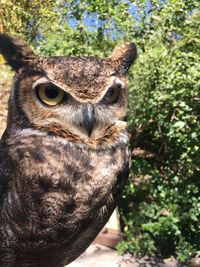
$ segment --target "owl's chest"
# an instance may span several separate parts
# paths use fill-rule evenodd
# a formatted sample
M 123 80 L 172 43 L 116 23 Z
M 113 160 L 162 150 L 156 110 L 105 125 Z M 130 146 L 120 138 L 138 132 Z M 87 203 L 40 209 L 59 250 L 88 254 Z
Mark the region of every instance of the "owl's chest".
M 10 190 L 4 202 L 4 209 L 16 224 L 17 229 L 21 229 L 18 234 L 18 239 L 23 245 L 23 240 L 30 240 L 30 246 L 35 243 L 43 245 L 57 242 L 72 242 L 83 232 L 98 221 L 100 226 L 94 227 L 95 231 L 100 230 L 112 211 L 119 194 L 123 186 L 126 176 L 128 159 L 126 149 L 121 148 L 110 151 L 94 151 L 71 147 L 61 146 L 56 147 L 50 144 L 43 146 L 38 143 L 30 146 L 21 146 L 14 151 L 18 164 L 17 168 L 19 171 L 10 182 Z
M 90 150 L 72 146 L 55 145 L 50 141 L 38 140 L 23 142 L 10 148 L 9 155 L 12 155 L 8 169 L 9 177 L 8 182 L 2 196 L 0 219 L 1 226 L 0 233 L 1 248 L 13 248 L 14 243 L 14 250 L 19 252 L 19 257 L 16 266 L 49 266 L 54 267 L 63 266 L 77 257 L 85 250 L 105 224 L 111 214 L 117 203 L 118 198 L 128 175 L 128 152 L 125 146 L 116 148 L 111 150 Z M 52 261 L 50 265 L 49 257 Z M 24 265 L 20 265 L 22 261 Z
M 51 170 L 51 175 L 42 175 L 38 174 L 37 179 L 37 187 L 33 188 L 32 195 L 34 200 L 33 202 L 37 201 L 38 194 L 40 194 L 39 198 L 41 201 L 43 211 L 50 220 L 50 217 L 53 223 L 58 222 L 59 219 L 67 222 L 67 227 L 69 227 L 69 222 L 75 223 L 86 218 L 95 217 L 111 202 L 114 202 L 116 197 L 119 192 L 124 181 L 120 175 L 126 164 L 123 158 L 119 159 L 119 151 L 114 155 L 103 153 L 97 153 L 85 151 L 79 151 L 73 150 L 70 154 L 64 150 L 60 160 L 57 160 L 49 166 Z M 38 173 L 42 170 L 38 169 Z
M 23 189 L 27 183 L 30 185 L 29 189 L 34 193 L 38 193 L 38 196 L 50 201 L 51 197 L 53 202 L 59 203 L 63 197 L 67 202 L 67 196 L 73 196 L 76 202 L 82 202 L 86 201 L 91 197 L 96 198 L 100 198 L 102 194 L 106 194 L 122 180 L 119 176 L 127 166 L 128 160 L 128 155 L 126 147 L 120 147 L 110 150 L 91 150 L 79 147 L 65 146 L 56 146 L 48 145 L 20 148 L 16 151 L 17 163 L 18 161 L 21 175 L 18 179 L 18 182 L 15 186 L 21 185 Z

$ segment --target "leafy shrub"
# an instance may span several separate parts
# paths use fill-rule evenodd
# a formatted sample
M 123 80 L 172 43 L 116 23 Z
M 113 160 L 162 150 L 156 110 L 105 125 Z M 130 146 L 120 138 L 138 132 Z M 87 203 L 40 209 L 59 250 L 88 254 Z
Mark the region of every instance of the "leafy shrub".
M 118 247 L 121 252 L 128 250 L 139 255 L 148 254 L 159 254 L 165 256 L 175 254 L 183 263 L 200 250 L 200 228 L 199 224 L 200 216 L 200 122 L 200 83 L 199 79 L 200 67 L 200 42 L 196 35 L 197 27 L 200 27 L 199 13 L 195 13 L 186 17 L 182 21 L 180 34 L 174 39 L 165 40 L 167 34 L 163 35 L 162 28 L 157 25 L 157 31 L 147 38 L 144 47 L 144 52 L 140 54 L 138 61 L 134 68 L 130 88 L 130 125 L 132 136 L 131 146 L 132 150 L 132 167 L 129 182 L 123 196 L 121 209 L 125 239 Z M 161 10 L 158 23 L 161 23 L 162 15 L 167 10 Z M 174 16 L 173 11 L 169 16 Z M 166 5 L 165 9 L 170 8 Z

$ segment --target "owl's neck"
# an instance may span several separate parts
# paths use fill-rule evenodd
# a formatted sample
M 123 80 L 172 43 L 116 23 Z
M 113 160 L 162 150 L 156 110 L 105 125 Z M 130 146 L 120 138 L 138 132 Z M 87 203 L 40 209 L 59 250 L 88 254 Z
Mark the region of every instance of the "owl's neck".
M 52 139 L 52 141 L 56 143 L 60 143 L 64 145 L 69 144 L 76 145 L 80 147 L 95 149 L 106 149 L 115 147 L 119 145 L 127 145 L 128 141 L 128 134 L 126 128 L 126 124 L 117 125 L 113 124 L 106 128 L 102 135 L 95 139 L 86 138 L 80 137 L 82 136 L 75 135 L 66 129 L 62 130 L 58 127 L 52 127 L 52 125 L 37 126 L 20 129 L 15 130 L 11 129 L 8 132 L 9 137 L 15 138 L 27 138 L 40 136 L 44 138 Z

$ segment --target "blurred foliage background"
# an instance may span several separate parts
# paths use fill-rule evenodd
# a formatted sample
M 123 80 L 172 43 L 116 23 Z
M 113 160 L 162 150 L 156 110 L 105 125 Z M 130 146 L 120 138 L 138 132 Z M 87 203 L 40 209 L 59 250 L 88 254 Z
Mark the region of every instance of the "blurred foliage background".
M 61 1 L 39 0 L 28 1 L 22 0 L 0 0 L 0 31 L 7 32 L 20 36 L 29 42 L 36 52 L 43 56 L 58 55 L 96 55 L 102 57 L 108 55 L 115 45 L 119 42 L 134 41 L 138 47 L 138 59 L 129 73 L 130 82 L 129 97 L 129 122 L 132 156 L 132 164 L 129 182 L 126 187 L 120 205 L 122 224 L 124 239 L 118 246 L 118 250 L 122 253 L 128 251 L 139 256 L 145 255 L 176 256 L 180 262 L 187 262 L 200 252 L 200 114 L 200 0 L 137 0 L 133 1 L 99 0 L 88 1 L 82 0 Z M 0 69 L 0 117 L 5 118 L 3 100 L 10 84 L 12 74 L 1 62 Z

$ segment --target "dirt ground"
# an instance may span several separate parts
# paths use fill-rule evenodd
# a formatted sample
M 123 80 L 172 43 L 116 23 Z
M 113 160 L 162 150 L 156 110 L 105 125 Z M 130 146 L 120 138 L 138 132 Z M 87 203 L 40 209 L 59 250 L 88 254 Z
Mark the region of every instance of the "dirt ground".
M 163 260 L 156 258 L 152 258 L 146 257 L 139 259 L 134 258 L 134 257 L 129 254 L 126 254 L 122 256 L 119 255 L 116 250 L 103 246 L 96 244 L 92 244 L 77 260 L 70 264 L 64 267 L 188 267 L 185 265 L 179 265 L 175 259 L 171 258 Z

